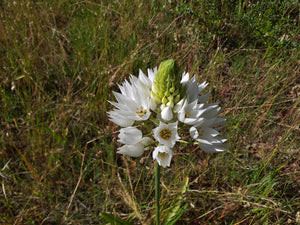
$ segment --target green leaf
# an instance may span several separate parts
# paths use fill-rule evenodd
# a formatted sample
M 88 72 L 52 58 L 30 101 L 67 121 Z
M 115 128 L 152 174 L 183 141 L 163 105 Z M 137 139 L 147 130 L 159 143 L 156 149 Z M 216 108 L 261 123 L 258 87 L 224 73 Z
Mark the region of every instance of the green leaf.
M 177 210 L 175 214 L 174 214 L 172 218 L 170 218 L 168 222 L 164 224 L 167 225 L 172 225 L 179 219 L 186 209 L 188 205 L 187 203 L 182 207 L 178 209 L 180 210 Z
M 181 192 L 174 202 L 174 206 L 169 210 L 163 224 L 166 225 L 171 225 L 175 223 L 181 216 L 187 207 L 187 204 L 185 204 L 182 208 L 181 205 L 183 200 L 183 196 L 185 193 L 187 189 L 189 181 L 188 177 L 186 177 L 182 185 L 181 189 L 180 193 Z
M 121 219 L 116 216 L 115 215 L 102 212 L 101 215 L 103 219 L 104 219 L 112 225 L 134 225 L 130 223 Z

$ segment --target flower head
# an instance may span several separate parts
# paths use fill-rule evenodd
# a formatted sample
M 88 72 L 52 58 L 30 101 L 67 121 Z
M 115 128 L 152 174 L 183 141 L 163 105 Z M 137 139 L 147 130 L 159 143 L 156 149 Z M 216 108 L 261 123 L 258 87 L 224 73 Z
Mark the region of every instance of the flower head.
M 117 153 L 123 154 L 134 157 L 138 157 L 142 155 L 146 149 L 153 148 L 153 141 L 150 137 L 152 134 L 158 146 L 153 149 L 153 159 L 157 161 L 161 166 L 165 167 L 170 166 L 171 160 L 173 153 L 172 149 L 180 138 L 179 134 L 182 128 L 189 128 L 190 138 L 187 142 L 199 144 L 201 149 L 206 152 L 217 152 L 227 150 L 226 139 L 220 136 L 220 130 L 225 123 L 225 118 L 218 116 L 221 108 L 218 103 L 207 103 L 210 93 L 202 94 L 203 90 L 209 84 L 205 82 L 198 84 L 194 75 L 190 80 L 188 73 L 183 73 L 180 79 L 178 67 L 174 60 L 170 59 L 162 62 L 158 69 L 148 70 L 148 77 L 140 69 L 138 77 L 131 75 L 129 79 L 119 85 L 120 92 L 113 92 L 117 102 L 108 101 L 116 108 L 108 113 L 109 119 L 113 122 L 122 127 L 118 136 L 118 141 L 124 145 L 119 147 Z M 156 128 L 149 130 L 154 124 L 156 124 Z M 142 134 L 148 130 L 145 138 Z

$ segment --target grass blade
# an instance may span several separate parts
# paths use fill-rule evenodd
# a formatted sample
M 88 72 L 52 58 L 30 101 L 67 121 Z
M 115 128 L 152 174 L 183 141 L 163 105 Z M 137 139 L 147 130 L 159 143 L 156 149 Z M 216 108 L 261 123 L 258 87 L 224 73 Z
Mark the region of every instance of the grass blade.
M 101 215 L 103 219 L 104 219 L 112 225 L 134 225 L 130 223 L 121 219 L 116 216 L 115 215 L 102 212 Z

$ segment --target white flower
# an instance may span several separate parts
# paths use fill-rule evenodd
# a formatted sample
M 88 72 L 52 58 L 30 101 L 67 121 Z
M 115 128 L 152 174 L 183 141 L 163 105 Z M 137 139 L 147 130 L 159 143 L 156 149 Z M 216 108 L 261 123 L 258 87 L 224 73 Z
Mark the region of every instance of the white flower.
M 134 127 L 126 127 L 128 128 L 124 128 L 120 129 L 120 134 L 118 135 L 119 139 L 118 141 L 121 143 L 126 144 L 118 149 L 117 153 L 122 154 L 124 154 L 133 157 L 138 157 L 142 155 L 144 151 L 144 147 L 152 143 L 153 141 L 151 138 L 147 137 L 142 138 L 142 132 L 136 128 Z
M 198 100 L 193 101 L 195 102 L 190 103 L 189 104 L 187 100 L 185 100 L 183 105 L 179 112 L 178 113 L 178 120 L 184 123 L 191 125 L 193 125 L 197 123 L 200 123 L 203 119 L 204 118 L 200 116 L 208 109 L 204 107 L 204 104 L 197 104 Z
M 139 70 L 139 80 L 151 90 L 152 89 L 152 85 L 156 74 L 157 72 L 157 67 L 153 68 L 155 69 L 150 69 L 146 70 L 148 71 L 148 77 L 141 71 L 143 70 Z
M 131 84 L 126 80 L 123 84 L 119 86 L 121 93 L 113 92 L 117 101 L 118 102 L 114 102 L 108 101 L 118 109 L 113 110 L 108 113 L 110 120 L 120 126 L 124 127 L 132 125 L 134 121 L 144 120 L 148 119 L 151 113 L 150 108 L 154 107 L 152 102 L 150 98 L 151 91 L 150 91 L 149 87 L 140 80 L 134 76 L 130 77 Z
M 145 146 L 150 145 L 153 141 L 152 139 L 148 137 L 144 137 L 138 142 L 134 144 L 128 144 L 124 145 L 121 147 L 119 147 L 117 153 L 127 155 L 131 157 L 139 157 L 143 154 L 145 150 Z
M 172 119 L 173 117 L 173 113 L 171 108 L 169 107 L 164 107 L 162 111 L 161 112 L 161 118 L 166 121 L 168 121 Z
M 208 152 L 214 152 L 223 151 L 227 150 L 226 139 L 220 137 L 218 131 L 225 122 L 225 118 L 218 117 L 219 112 L 221 108 L 218 105 L 218 103 L 206 104 L 207 101 L 210 95 L 210 93 L 200 96 L 199 95 L 208 84 L 204 82 L 198 86 L 195 76 L 189 79 L 189 73 L 183 73 L 181 81 L 186 88 L 186 100 L 183 105 L 181 109 L 178 113 L 178 120 L 189 125 L 194 125 L 190 129 L 190 134 L 192 138 L 199 142 L 199 144 L 202 150 Z
M 138 144 L 128 145 L 123 145 L 122 147 L 118 148 L 118 149 L 117 153 L 127 155 L 131 157 L 139 157 L 143 154 L 144 150 L 144 145 L 141 143 L 136 143 Z
M 127 118 L 127 117 L 123 115 L 123 111 L 118 109 L 115 109 L 115 110 L 108 112 L 109 120 L 118 125 L 122 127 L 132 126 L 131 125 L 133 124 L 134 120 L 131 120 Z
M 202 127 L 214 127 L 215 129 L 219 129 L 221 125 L 222 125 L 226 124 L 225 120 L 227 120 L 223 117 L 219 117 L 218 114 L 221 109 L 222 108 L 218 106 L 218 103 L 213 103 L 209 104 L 205 104 L 205 108 L 206 108 L 205 112 L 200 116 L 204 118 L 205 119 L 195 124 L 194 126 L 197 127 L 201 126 Z
M 146 86 L 147 86 L 148 90 L 151 90 L 154 79 L 157 72 L 157 67 L 153 68 L 155 69 L 148 69 L 148 77 L 141 71 L 143 70 L 139 70 L 139 75 L 138 79 Z M 153 110 L 157 109 L 156 108 L 156 104 L 155 101 L 151 98 L 150 97 L 149 107 Z
M 142 132 L 136 128 L 134 127 L 128 127 L 120 129 L 120 134 L 118 135 L 119 139 L 118 141 L 121 143 L 130 145 L 135 144 L 141 141 L 142 139 Z
M 177 121 L 173 123 L 166 124 L 160 121 L 160 126 L 154 129 L 153 128 L 154 137 L 160 144 L 165 145 L 169 147 L 173 147 L 175 145 L 176 141 L 180 139 L 177 132 L 178 121 Z
M 171 160 L 173 154 L 172 150 L 168 147 L 163 145 L 156 147 L 154 151 L 153 152 L 153 159 L 157 161 L 159 165 L 165 168 L 165 167 L 170 166 Z
M 190 134 L 192 138 L 199 142 L 200 147 L 203 151 L 208 152 L 215 152 L 224 151 L 228 149 L 225 143 L 226 141 L 227 140 L 221 137 L 218 137 L 219 133 L 218 131 L 212 128 L 208 127 L 191 127 L 190 130 Z
M 225 118 L 221 117 L 218 117 L 219 112 L 221 108 L 221 107 L 218 106 L 218 103 L 212 103 L 210 104 L 204 104 L 205 111 L 201 114 L 201 118 L 204 118 L 200 121 L 197 121 L 197 123 L 194 123 L 192 128 L 191 126 L 190 130 L 190 134 L 192 138 L 199 142 L 200 147 L 203 151 L 208 152 L 214 152 L 223 151 L 227 150 L 227 147 L 225 143 L 226 139 L 222 138 L 219 134 L 218 130 L 222 128 L 220 127 L 225 124 Z
M 150 145 L 154 142 L 152 138 L 148 137 L 146 137 L 142 138 L 142 140 L 138 143 L 142 143 L 145 147 L 146 146 Z
M 196 100 L 197 100 L 202 103 L 207 101 L 209 96 L 209 93 L 205 95 L 201 96 L 199 96 L 199 95 L 208 84 L 207 82 L 204 82 L 199 85 L 198 84 L 196 80 L 196 78 L 194 75 L 190 80 L 189 77 L 189 73 L 183 73 L 181 82 L 186 88 L 186 98 L 188 102 L 189 103 L 193 102 Z

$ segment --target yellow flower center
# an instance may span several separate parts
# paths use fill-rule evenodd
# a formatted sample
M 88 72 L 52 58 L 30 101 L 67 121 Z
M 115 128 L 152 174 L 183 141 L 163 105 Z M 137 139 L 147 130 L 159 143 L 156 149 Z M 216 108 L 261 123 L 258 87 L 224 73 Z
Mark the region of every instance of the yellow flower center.
M 185 116 L 186 118 L 190 118 L 191 115 L 193 115 L 189 112 L 185 112 Z
M 147 109 L 145 109 L 141 106 L 140 108 L 136 108 L 137 112 L 136 110 L 137 115 L 141 118 L 147 113 Z
M 158 155 L 162 158 L 169 156 L 168 155 L 168 153 L 164 152 L 158 152 Z
M 171 136 L 172 132 L 171 134 L 171 130 L 167 129 L 164 129 L 159 132 L 160 137 L 166 140 L 169 140 Z

